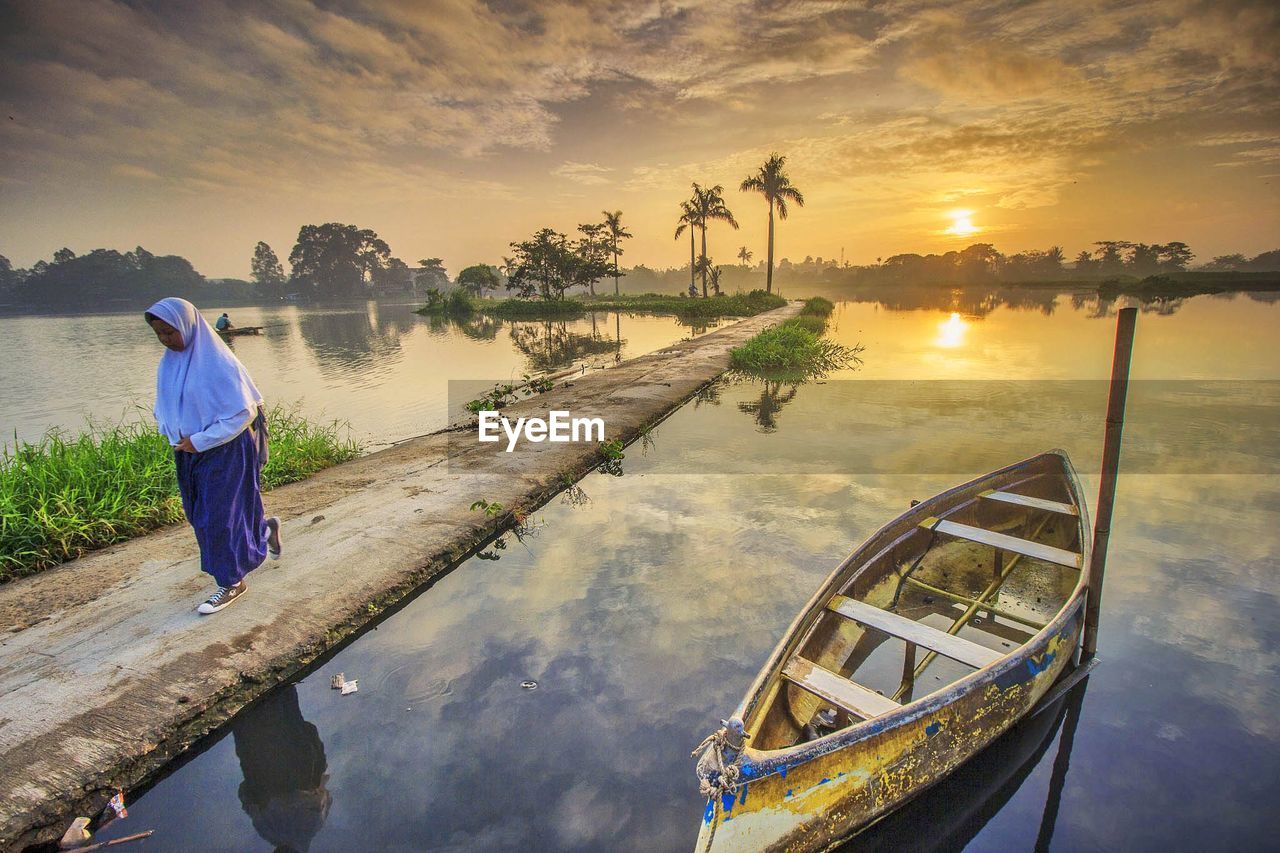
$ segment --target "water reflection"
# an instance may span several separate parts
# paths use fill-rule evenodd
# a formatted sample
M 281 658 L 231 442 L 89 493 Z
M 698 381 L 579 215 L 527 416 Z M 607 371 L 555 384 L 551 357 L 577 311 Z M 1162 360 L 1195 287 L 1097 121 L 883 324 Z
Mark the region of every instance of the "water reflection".
M 540 372 L 570 366 L 582 359 L 591 356 L 617 352 L 621 349 L 620 327 L 617 340 L 601 336 L 595 325 L 595 314 L 591 314 L 594 329 L 590 334 L 579 333 L 570 329 L 566 321 L 513 322 L 510 332 L 511 341 L 518 350 L 526 355 L 532 369 Z
M 239 715 L 232 724 L 235 751 L 244 777 L 238 792 L 241 804 L 258 835 L 279 851 L 306 853 L 325 821 L 333 800 L 326 786 L 328 779 L 325 751 L 316 726 L 306 721 L 301 714 L 296 687 L 292 684 L 273 692 L 249 713 Z
M 738 410 L 752 416 L 760 431 L 770 433 L 777 430 L 777 416 L 786 404 L 794 400 L 800 387 L 799 383 L 784 383 L 776 380 L 759 379 L 751 381 L 753 386 L 758 382 L 761 388 L 758 398 L 738 403 Z
M 383 364 L 400 359 L 401 337 L 416 325 L 415 319 L 400 312 L 381 312 L 377 303 L 370 302 L 355 310 L 328 309 L 305 313 L 299 320 L 299 328 L 303 341 L 322 363 L 328 363 L 343 369 L 362 368 L 374 364 Z
M 837 849 L 872 853 L 906 850 L 925 852 L 962 850 L 984 831 L 988 824 L 1028 782 L 1061 731 L 1039 823 L 1035 851 L 1048 851 L 1056 823 L 1088 679 L 1051 705 L 1020 722 L 942 782 Z

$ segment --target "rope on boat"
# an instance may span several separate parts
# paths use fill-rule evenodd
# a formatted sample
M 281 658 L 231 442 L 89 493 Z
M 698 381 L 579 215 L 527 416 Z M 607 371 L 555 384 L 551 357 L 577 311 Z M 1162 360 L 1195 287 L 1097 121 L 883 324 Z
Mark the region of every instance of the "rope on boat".
M 691 758 L 698 758 L 696 770 L 700 785 L 700 791 L 704 797 L 711 799 L 723 794 L 737 794 L 741 770 L 737 763 L 748 736 L 744 731 L 742 721 L 736 718 L 729 720 L 722 720 L 723 727 L 706 738 L 691 752 Z

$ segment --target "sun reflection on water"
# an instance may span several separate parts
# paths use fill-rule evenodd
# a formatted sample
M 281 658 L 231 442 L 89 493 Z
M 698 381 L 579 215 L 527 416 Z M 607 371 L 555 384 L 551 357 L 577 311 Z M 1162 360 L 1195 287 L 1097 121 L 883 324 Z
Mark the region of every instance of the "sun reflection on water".
M 965 336 L 969 325 L 958 312 L 952 312 L 946 320 L 938 323 L 938 335 L 934 342 L 936 346 L 947 348 L 956 348 L 962 346 L 965 341 Z

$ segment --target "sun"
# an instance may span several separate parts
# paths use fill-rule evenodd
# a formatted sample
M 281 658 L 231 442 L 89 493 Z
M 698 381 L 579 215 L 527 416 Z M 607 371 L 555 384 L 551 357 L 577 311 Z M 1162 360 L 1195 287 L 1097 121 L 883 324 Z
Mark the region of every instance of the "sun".
M 959 209 L 952 211 L 948 214 L 952 220 L 952 225 L 946 229 L 944 233 L 956 236 L 969 236 L 981 230 L 972 223 L 972 219 L 973 211 L 969 210 Z

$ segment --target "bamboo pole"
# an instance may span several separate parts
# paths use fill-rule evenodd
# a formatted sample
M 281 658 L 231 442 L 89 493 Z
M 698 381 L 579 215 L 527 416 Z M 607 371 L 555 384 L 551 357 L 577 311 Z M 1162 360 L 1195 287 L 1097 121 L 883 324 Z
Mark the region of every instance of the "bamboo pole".
M 1082 650 L 1082 661 L 1087 661 L 1096 654 L 1097 636 L 1108 543 L 1117 481 L 1128 382 L 1137 312 L 1136 308 L 1130 307 L 1119 310 L 1107 416 L 1097 514 L 1091 555 Z

